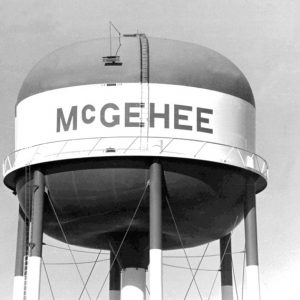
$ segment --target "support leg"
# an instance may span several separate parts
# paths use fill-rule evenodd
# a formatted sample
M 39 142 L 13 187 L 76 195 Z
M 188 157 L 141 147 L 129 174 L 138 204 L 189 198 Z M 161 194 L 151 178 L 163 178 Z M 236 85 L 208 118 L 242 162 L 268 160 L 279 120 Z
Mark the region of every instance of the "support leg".
M 221 280 L 222 296 L 222 300 L 233 300 L 233 296 L 232 275 L 232 263 L 231 242 L 231 234 L 228 234 L 220 239 L 220 248 L 221 270 Z
M 30 256 L 28 260 L 28 274 L 27 293 L 27 299 L 34 300 L 38 300 L 39 298 L 41 269 L 42 249 L 43 225 L 43 218 L 44 196 L 45 185 L 44 180 L 44 175 L 37 169 L 34 173 L 33 185 L 32 218 L 31 220 L 32 224 L 32 230 L 31 251 Z
M 162 165 L 158 162 L 153 162 L 150 168 L 150 256 L 149 273 L 150 295 L 151 300 L 162 300 Z
M 116 259 L 115 260 L 115 256 L 111 250 L 110 255 L 110 263 L 111 269 L 110 273 L 109 292 L 109 300 L 120 300 L 120 281 L 121 283 L 120 276 L 120 271 L 121 271 L 118 263 Z
M 16 255 L 15 268 L 14 286 L 13 291 L 13 300 L 23 300 L 24 296 L 24 272 L 23 274 L 24 259 L 26 247 L 25 241 L 26 227 L 25 216 L 20 206 L 19 208 L 18 226 L 17 241 Z
M 246 195 L 244 205 L 245 232 L 246 256 L 246 287 L 247 299 L 256 300 L 260 299 L 259 271 L 258 266 L 258 256 L 257 233 L 256 206 L 255 191 L 254 181 L 251 177 L 247 183 L 246 190 Z
M 146 291 L 146 270 L 142 268 L 127 268 L 123 270 L 122 271 L 122 280 L 121 299 L 124 300 L 145 300 L 146 298 L 145 289 Z
M 112 250 L 116 253 L 116 249 L 119 249 L 117 259 L 115 262 L 118 268 L 120 265 L 122 269 L 121 274 L 121 300 L 146 300 L 146 269 L 149 263 L 149 250 L 148 252 L 149 239 L 148 234 L 144 233 L 132 232 L 129 231 L 123 244 L 119 250 L 120 244 L 124 237 L 124 233 L 119 234 L 117 233 L 111 235 L 109 239 L 110 239 L 110 246 Z

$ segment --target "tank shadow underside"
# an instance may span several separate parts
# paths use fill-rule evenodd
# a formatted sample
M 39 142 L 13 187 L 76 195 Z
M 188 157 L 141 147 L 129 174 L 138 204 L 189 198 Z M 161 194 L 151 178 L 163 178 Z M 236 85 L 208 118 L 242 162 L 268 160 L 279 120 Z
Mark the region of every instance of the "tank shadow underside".
M 143 158 L 133 157 L 129 158 L 113 157 L 115 158 L 83 159 L 47 163 L 40 166 L 45 174 L 46 185 L 52 202 L 70 244 L 93 248 L 110 249 L 110 240 L 121 240 L 127 229 L 137 206 L 147 185 L 149 174 L 148 168 L 153 158 Z M 183 242 L 184 247 L 191 247 L 203 244 L 221 237 L 231 231 L 243 219 L 243 200 L 246 182 L 249 176 L 256 176 L 256 193 L 266 186 L 261 177 L 242 169 L 221 164 L 184 159 L 160 158 L 164 168 L 165 190 Z M 163 200 L 163 224 L 162 228 L 163 242 L 163 249 L 168 250 L 182 247 L 166 200 Z M 131 239 L 148 236 L 149 228 L 149 192 L 147 191 L 130 229 L 130 235 Z M 65 241 L 48 199 L 45 203 L 44 224 L 44 233 L 63 242 Z M 29 190 L 31 179 L 25 185 L 25 176 L 24 169 L 19 171 L 16 180 L 17 184 L 16 189 L 21 205 L 25 210 L 25 192 Z

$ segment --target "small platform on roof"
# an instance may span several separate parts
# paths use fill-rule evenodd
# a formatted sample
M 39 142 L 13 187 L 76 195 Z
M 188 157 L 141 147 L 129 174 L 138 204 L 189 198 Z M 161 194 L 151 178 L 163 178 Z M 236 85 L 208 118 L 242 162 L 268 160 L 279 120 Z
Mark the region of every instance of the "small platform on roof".
M 120 60 L 120 56 L 105 56 L 101 58 L 103 59 L 103 61 L 105 64 L 105 66 L 122 66 L 123 63 Z

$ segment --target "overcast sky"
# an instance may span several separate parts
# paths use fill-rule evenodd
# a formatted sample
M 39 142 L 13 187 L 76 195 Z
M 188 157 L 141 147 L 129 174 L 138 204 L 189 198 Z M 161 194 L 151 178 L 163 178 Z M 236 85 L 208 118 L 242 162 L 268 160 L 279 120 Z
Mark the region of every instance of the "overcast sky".
M 144 32 L 148 35 L 197 43 L 216 50 L 230 59 L 244 72 L 252 87 L 256 102 L 257 112 L 257 153 L 266 158 L 270 166 L 270 178 L 268 188 L 257 197 L 259 246 L 262 299 L 299 299 L 300 291 L 299 279 L 300 259 L 300 186 L 299 182 L 300 162 L 299 158 L 300 144 L 299 134 L 300 128 L 299 120 L 300 112 L 299 96 L 300 92 L 300 32 L 300 1 L 262 0 L 258 1 L 250 0 L 155 0 L 151 1 L 137 0 L 93 0 L 77 1 L 73 0 L 33 1 L 0 0 L 0 8 L 0 115 L 0 156 L 3 160 L 14 148 L 14 107 L 19 89 L 26 75 L 39 59 L 55 49 L 78 41 L 108 36 L 108 21 L 113 21 L 122 33 Z M 0 216 L 2 223 L 0 232 L 0 299 L 10 299 L 13 281 L 18 207 L 17 200 L 2 183 L 0 189 Z M 48 270 L 53 286 L 56 299 L 76 299 L 79 282 L 74 269 L 52 268 Z M 183 299 L 185 286 L 190 280 L 189 273 L 182 270 L 165 270 L 165 299 Z M 62 251 L 47 248 L 44 252 L 45 261 L 71 261 Z M 96 273 L 90 286 L 92 293 L 97 293 L 101 280 L 96 278 L 108 271 L 105 263 Z M 234 250 L 241 250 L 243 246 L 243 229 L 241 224 L 234 234 Z M 43 278 L 43 299 L 51 299 L 45 276 Z M 197 278 L 199 285 L 207 280 L 208 275 L 200 274 Z M 210 247 L 211 253 L 216 253 L 218 248 L 216 243 Z M 220 287 L 216 285 L 213 297 L 217 299 Z M 188 299 L 197 299 L 194 287 Z M 242 259 L 236 258 L 237 269 L 242 267 Z M 194 249 L 189 253 L 201 253 L 203 248 Z M 204 294 L 206 298 L 210 289 L 206 287 Z M 82 254 L 77 259 L 87 260 Z M 85 277 L 88 273 L 88 269 L 84 269 Z M 45 238 L 54 245 L 55 241 Z M 241 288 L 239 279 L 238 283 L 239 293 Z M 105 291 L 102 300 L 108 295 Z M 94 259 L 96 255 L 87 258 Z

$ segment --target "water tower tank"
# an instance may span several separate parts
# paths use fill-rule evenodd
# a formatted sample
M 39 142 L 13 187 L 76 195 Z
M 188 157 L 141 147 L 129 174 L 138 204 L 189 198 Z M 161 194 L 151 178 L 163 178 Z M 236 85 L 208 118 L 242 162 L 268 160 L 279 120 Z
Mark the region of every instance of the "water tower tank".
M 117 55 L 110 55 L 110 42 L 112 49 L 118 49 L 118 39 L 100 39 L 81 42 L 56 50 L 41 60 L 31 71 L 25 80 L 20 91 L 15 112 L 16 131 L 15 152 L 5 162 L 5 184 L 17 192 L 21 207 L 25 207 L 26 191 L 31 180 L 24 170 L 38 167 L 44 172 L 47 191 L 71 244 L 93 248 L 110 249 L 112 244 L 120 243 L 149 179 L 149 167 L 155 158 L 161 163 L 164 173 L 164 191 L 168 198 L 185 247 L 193 247 L 219 238 L 230 232 L 243 217 L 243 200 L 246 182 L 250 176 L 253 180 L 256 194 L 264 189 L 267 182 L 267 166 L 264 160 L 255 154 L 255 103 L 248 81 L 239 69 L 225 57 L 207 48 L 194 44 L 164 39 L 152 38 L 139 34 L 123 37 Z M 125 267 L 146 266 L 148 259 L 146 253 L 149 247 L 149 203 L 146 198 L 141 204 L 124 245 L 123 262 Z M 167 204 L 163 204 L 162 239 L 163 249 L 175 249 L 181 247 Z M 54 238 L 65 241 L 49 203 L 46 200 L 44 210 L 44 232 Z M 139 253 L 134 259 L 125 253 Z

